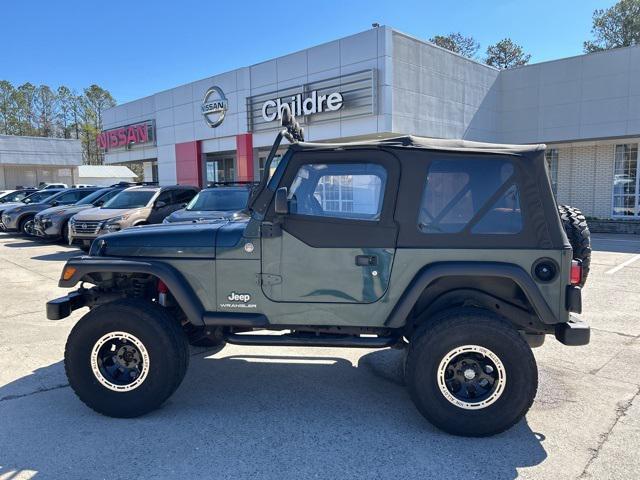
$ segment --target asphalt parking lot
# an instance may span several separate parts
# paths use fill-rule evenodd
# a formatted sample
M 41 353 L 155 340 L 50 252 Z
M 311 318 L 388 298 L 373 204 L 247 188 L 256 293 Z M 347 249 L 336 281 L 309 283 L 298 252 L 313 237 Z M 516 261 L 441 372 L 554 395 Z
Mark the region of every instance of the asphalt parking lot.
M 454 438 L 435 429 L 418 414 L 401 383 L 398 352 L 348 349 L 242 347 L 229 345 L 220 351 L 192 351 L 191 366 L 181 387 L 161 409 L 140 419 L 124 420 L 102 417 L 82 405 L 67 385 L 62 359 L 65 339 L 82 311 L 59 323 L 45 320 L 44 302 L 65 292 L 56 285 L 63 261 L 79 252 L 72 248 L 0 233 L 0 480 L 31 478 L 406 478 L 536 478 L 563 479 L 640 478 L 640 335 L 640 237 L 595 235 L 592 273 L 584 293 L 584 317 L 592 326 L 592 343 L 586 347 L 566 348 L 551 338 L 535 352 L 540 371 L 540 385 L 536 402 L 524 421 L 506 433 L 487 439 Z

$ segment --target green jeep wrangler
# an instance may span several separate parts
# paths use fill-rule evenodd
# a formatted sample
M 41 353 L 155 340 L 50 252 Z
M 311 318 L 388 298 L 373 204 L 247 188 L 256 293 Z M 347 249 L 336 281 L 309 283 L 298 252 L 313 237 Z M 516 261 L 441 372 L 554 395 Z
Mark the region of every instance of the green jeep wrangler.
M 80 288 L 47 304 L 47 318 L 58 321 L 82 306 L 91 309 L 74 327 L 66 344 L 65 366 L 70 385 L 82 401 L 97 412 L 114 417 L 136 417 L 159 407 L 180 385 L 189 363 L 189 344 L 218 344 L 333 347 L 401 348 L 406 350 L 405 380 L 416 407 L 433 425 L 453 434 L 475 436 L 493 435 L 514 425 L 530 408 L 537 390 L 537 366 L 530 347 L 540 346 L 548 333 L 566 345 L 586 345 L 589 340 L 589 326 L 571 314 L 581 312 L 581 290 L 588 268 L 591 241 L 584 217 L 576 209 L 556 206 L 546 167 L 543 145 L 519 146 L 407 137 L 341 144 L 304 143 L 303 132 L 293 117 L 285 111 L 283 126 L 271 150 L 262 180 L 251 193 L 246 219 L 208 223 L 136 227 L 95 239 L 88 256 L 72 257 L 64 267 L 59 286 Z M 283 138 L 292 143 L 273 170 L 277 150 Z

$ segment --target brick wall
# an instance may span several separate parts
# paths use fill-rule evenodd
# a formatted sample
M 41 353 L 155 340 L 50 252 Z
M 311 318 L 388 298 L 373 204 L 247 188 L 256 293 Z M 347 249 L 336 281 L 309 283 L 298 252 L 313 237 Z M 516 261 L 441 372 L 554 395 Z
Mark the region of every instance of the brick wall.
M 603 218 L 610 218 L 612 207 L 612 195 L 614 168 L 615 142 L 607 141 L 595 142 L 558 145 L 549 144 L 548 148 L 558 148 L 558 180 L 557 195 L 558 203 L 571 205 L 581 209 L 588 216 Z M 637 143 L 637 140 L 621 140 L 620 143 Z

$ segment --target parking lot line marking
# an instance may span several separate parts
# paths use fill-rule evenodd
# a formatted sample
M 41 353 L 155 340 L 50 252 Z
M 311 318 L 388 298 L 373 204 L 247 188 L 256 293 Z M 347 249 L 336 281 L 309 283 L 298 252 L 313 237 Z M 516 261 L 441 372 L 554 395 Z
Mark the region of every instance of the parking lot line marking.
M 640 259 L 640 254 L 638 254 L 615 267 L 605 272 L 607 274 L 613 274 L 617 272 L 627 266 L 635 262 Z

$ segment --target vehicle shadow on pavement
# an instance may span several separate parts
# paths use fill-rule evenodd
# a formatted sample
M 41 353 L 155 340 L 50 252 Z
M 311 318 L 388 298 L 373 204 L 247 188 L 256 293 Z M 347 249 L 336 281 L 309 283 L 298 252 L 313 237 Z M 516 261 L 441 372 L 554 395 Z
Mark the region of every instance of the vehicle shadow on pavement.
M 56 383 L 63 377 L 62 361 L 39 370 L 0 389 L 0 477 L 19 472 L 36 472 L 34 478 L 278 478 L 449 478 L 453 477 L 511 479 L 518 475 L 517 469 L 539 464 L 547 457 L 541 442 L 544 436 L 532 432 L 525 420 L 496 437 L 477 439 L 453 437 L 433 428 L 415 409 L 404 388 L 362 365 L 355 367 L 347 359 L 323 356 L 258 356 L 253 349 L 247 349 L 248 355 L 231 354 L 226 348 L 213 356 L 194 355 L 184 383 L 161 409 L 138 419 L 111 419 L 92 412 L 77 399 L 70 388 Z M 388 355 L 381 351 L 366 355 L 366 363 L 389 362 Z M 29 393 L 20 385 L 28 384 Z M 40 393 L 32 393 L 41 385 Z
M 78 249 L 70 249 L 72 250 L 59 251 L 55 253 L 42 255 L 31 257 L 33 260 L 48 261 L 65 261 L 73 257 L 80 256 L 83 252 Z
M 26 240 L 24 241 L 20 241 L 12 243 L 5 243 L 4 246 L 10 248 L 22 248 L 41 247 L 46 246 L 51 244 L 53 242 L 42 241 L 35 239 L 31 240 L 18 237 L 16 237 L 15 240 Z

